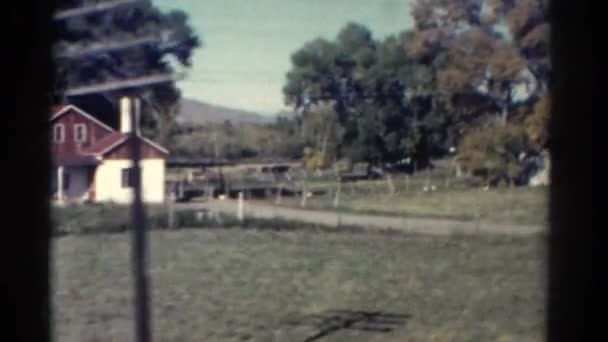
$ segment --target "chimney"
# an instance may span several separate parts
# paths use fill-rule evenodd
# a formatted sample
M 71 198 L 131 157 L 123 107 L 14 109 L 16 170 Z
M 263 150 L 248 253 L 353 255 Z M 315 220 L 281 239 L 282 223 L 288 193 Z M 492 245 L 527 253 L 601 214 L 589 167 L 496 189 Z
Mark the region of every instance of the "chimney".
M 140 135 L 140 100 L 137 98 L 122 97 L 120 101 L 120 133 L 131 133 L 135 128 L 136 134 Z

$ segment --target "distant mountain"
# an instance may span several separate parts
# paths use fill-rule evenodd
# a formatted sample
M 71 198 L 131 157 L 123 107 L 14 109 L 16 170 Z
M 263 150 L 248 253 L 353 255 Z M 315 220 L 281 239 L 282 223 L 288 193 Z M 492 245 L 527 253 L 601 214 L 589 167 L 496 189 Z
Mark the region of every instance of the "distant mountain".
M 293 119 L 293 118 L 297 117 L 297 113 L 293 111 L 282 110 L 278 112 L 277 112 L 275 116 L 276 117 L 281 117 L 289 119 Z
M 210 123 L 220 123 L 229 120 L 235 123 L 267 123 L 275 120 L 275 116 L 266 116 L 253 112 L 214 105 L 196 100 L 185 98 L 181 100 L 181 107 L 180 112 L 176 120 L 181 123 L 203 124 Z

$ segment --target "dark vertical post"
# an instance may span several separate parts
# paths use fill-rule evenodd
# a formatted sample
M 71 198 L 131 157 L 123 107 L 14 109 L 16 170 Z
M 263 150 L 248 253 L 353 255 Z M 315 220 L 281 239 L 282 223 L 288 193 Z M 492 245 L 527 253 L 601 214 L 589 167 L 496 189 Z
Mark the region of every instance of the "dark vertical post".
M 605 13 L 595 1 L 582 4 L 569 1 L 550 1 L 551 39 L 551 61 L 554 66 L 551 83 L 551 115 L 549 129 L 549 144 L 551 156 L 551 199 L 549 212 L 551 228 L 549 236 L 548 273 L 547 341 L 589 341 L 605 339 L 606 331 L 606 293 L 608 286 L 605 279 L 606 241 L 606 169 L 601 162 L 606 153 L 606 127 L 605 123 L 606 101 L 605 87 L 608 76 L 606 65 L 606 54 L 597 48 L 598 37 L 595 35 L 605 27 Z
M 141 140 L 139 137 L 139 130 L 140 100 L 137 98 L 123 98 L 123 101 L 128 101 L 128 106 L 123 104 L 123 110 L 128 108 L 131 121 L 130 141 L 133 178 L 133 197 L 131 213 L 132 217 L 132 257 L 135 286 L 135 342 L 151 342 L 149 301 L 148 290 L 147 265 L 147 244 L 144 206 L 142 200 L 142 184 L 140 163 L 141 157 Z
M 50 236 L 51 232 L 50 201 L 51 159 L 49 141 L 49 126 L 48 113 L 51 103 L 48 95 L 52 85 L 51 45 L 54 34 L 50 19 L 53 8 L 53 1 L 3 2 L 3 32 L 11 32 L 4 44 L 11 47 L 11 51 L 5 50 L 0 59 L 5 67 L 2 79 L 11 86 L 3 94 L 3 109 L 8 113 L 18 113 L 4 117 L 2 138 L 6 147 L 3 154 L 3 162 L 5 174 L 3 192 L 9 199 L 2 206 L 3 219 L 2 254 L 2 306 L 8 321 L 3 321 L 2 340 L 51 342 L 50 262 L 51 254 Z M 9 228 L 12 222 L 18 222 L 18 227 Z

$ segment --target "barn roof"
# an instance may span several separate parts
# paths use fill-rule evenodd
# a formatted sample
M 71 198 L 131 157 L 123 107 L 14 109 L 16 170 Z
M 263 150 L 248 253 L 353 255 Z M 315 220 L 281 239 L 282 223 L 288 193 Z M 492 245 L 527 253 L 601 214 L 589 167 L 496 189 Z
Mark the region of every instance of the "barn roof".
M 55 105 L 51 107 L 51 117 L 53 116 L 64 109 L 70 105 L 64 104 L 58 104 L 60 105 Z
M 103 156 L 117 148 L 121 146 L 128 141 L 129 135 L 125 133 L 116 132 L 112 132 L 100 140 L 95 144 L 83 152 L 87 154 L 92 154 L 96 155 Z M 168 150 L 146 138 L 141 136 L 139 136 L 143 143 L 147 144 L 152 147 L 164 154 L 168 154 L 170 152 Z
M 91 121 L 105 128 L 108 132 L 105 136 L 96 142 L 91 146 L 79 152 L 75 152 L 59 151 L 53 154 L 53 162 L 60 165 L 69 165 L 73 166 L 86 165 L 94 165 L 99 163 L 105 155 L 127 142 L 129 135 L 125 133 L 118 132 L 76 106 L 68 104 L 51 106 L 51 121 L 57 120 L 60 117 L 72 111 L 87 118 Z M 158 144 L 140 135 L 138 135 L 142 142 L 168 156 L 169 151 Z
M 60 105 L 56 105 L 51 107 L 51 121 L 57 120 L 60 117 L 68 113 L 72 110 L 80 115 L 84 116 L 89 120 L 101 126 L 106 129 L 112 131 L 116 131 L 109 126 L 93 116 L 81 109 L 73 105 L 69 104 L 62 104 Z
M 75 166 L 91 166 L 96 165 L 100 163 L 100 159 L 93 155 L 78 154 L 72 153 L 58 153 L 53 155 L 52 160 L 54 165 Z

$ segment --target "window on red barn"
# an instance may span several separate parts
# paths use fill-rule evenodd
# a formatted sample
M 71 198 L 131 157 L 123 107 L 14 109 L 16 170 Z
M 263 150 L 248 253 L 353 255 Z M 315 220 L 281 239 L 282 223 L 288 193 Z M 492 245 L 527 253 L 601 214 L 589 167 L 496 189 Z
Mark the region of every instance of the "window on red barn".
M 74 125 L 74 138 L 75 142 L 80 143 L 82 143 L 86 141 L 86 135 L 87 133 L 85 124 L 78 124 Z
M 55 124 L 53 128 L 53 141 L 56 143 L 63 143 L 65 139 L 65 126 L 62 124 Z

